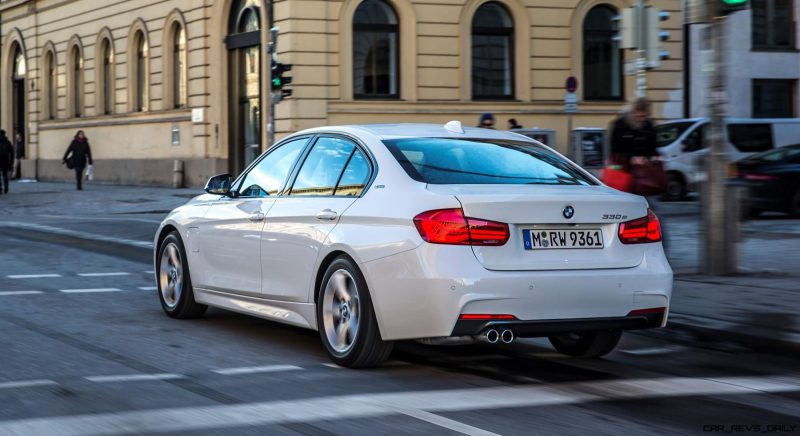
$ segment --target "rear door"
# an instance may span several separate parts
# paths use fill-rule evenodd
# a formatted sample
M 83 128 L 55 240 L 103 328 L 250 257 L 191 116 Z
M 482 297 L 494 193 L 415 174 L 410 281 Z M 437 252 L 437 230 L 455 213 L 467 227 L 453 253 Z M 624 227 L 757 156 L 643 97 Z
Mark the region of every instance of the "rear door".
M 288 194 L 277 199 L 267 216 L 267 221 L 262 233 L 261 244 L 261 260 L 263 275 L 262 295 L 266 298 L 284 301 L 303 302 L 308 301 L 308 291 L 316 274 L 315 267 L 320 250 L 328 235 L 337 224 L 341 215 L 361 194 L 371 176 L 372 166 L 364 152 L 350 139 L 337 136 L 321 136 L 316 141 L 297 172 Z

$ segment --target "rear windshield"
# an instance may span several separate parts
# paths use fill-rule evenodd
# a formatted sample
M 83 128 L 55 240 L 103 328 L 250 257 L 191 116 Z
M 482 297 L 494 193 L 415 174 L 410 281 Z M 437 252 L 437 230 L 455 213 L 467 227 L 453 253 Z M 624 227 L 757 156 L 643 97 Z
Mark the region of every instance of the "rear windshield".
M 674 143 L 687 129 L 695 124 L 695 122 L 673 122 L 656 126 L 656 147 L 662 147 Z
M 595 183 L 586 176 L 575 166 L 542 146 L 530 142 L 498 140 L 436 138 L 404 138 L 384 141 L 387 147 L 412 179 L 431 184 L 505 184 L 594 185 Z

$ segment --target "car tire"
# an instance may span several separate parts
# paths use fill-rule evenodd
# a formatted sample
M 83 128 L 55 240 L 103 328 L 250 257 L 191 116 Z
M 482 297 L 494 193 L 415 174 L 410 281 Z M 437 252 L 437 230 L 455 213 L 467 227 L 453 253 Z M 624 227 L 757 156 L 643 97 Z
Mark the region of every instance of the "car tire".
M 673 172 L 668 174 L 668 179 L 666 189 L 663 195 L 663 199 L 669 201 L 678 201 L 682 200 L 686 197 L 687 193 L 686 183 L 681 175 Z
M 333 362 L 343 367 L 360 368 L 377 366 L 387 359 L 393 349 L 393 342 L 382 340 L 366 281 L 352 259 L 346 256 L 339 256 L 328 266 L 318 289 L 317 320 L 321 340 L 328 354 Z
M 170 317 L 178 319 L 187 319 L 201 317 L 207 309 L 206 305 L 199 304 L 195 301 L 185 248 L 177 231 L 173 231 L 164 238 L 159 247 L 156 265 L 156 277 L 159 299 L 163 310 Z
M 599 331 L 594 331 L 578 333 L 570 333 L 549 337 L 550 342 L 557 351 L 563 354 L 575 357 L 590 358 L 596 358 L 601 357 L 611 352 L 617 345 L 621 337 L 621 330 L 603 330 Z

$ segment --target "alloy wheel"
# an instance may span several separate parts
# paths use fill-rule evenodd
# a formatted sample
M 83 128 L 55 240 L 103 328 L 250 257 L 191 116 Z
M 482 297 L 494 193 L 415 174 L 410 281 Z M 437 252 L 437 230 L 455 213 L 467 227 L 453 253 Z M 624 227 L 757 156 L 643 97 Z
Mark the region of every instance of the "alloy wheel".
M 180 300 L 183 289 L 183 266 L 180 251 L 174 242 L 168 242 L 162 249 L 159 267 L 159 287 L 164 304 L 170 309 L 174 309 Z
M 343 269 L 339 269 L 332 274 L 325 285 L 322 304 L 324 333 L 331 348 L 337 353 L 346 354 L 353 346 L 358 335 L 360 319 L 360 301 L 357 286 L 353 277 L 349 272 Z

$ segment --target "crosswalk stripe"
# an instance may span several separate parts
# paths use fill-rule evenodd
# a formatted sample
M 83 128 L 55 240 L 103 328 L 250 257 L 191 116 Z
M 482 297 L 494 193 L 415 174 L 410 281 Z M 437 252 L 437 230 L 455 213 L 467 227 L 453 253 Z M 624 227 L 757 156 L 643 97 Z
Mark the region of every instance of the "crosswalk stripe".
M 156 286 L 141 286 L 143 287 L 138 287 L 139 290 L 146 291 L 153 291 L 158 290 L 158 287 Z
M 32 290 L 21 290 L 19 291 L 4 291 L 0 292 L 0 296 L 26 295 L 39 294 L 43 293 L 42 291 Z
M 286 371 L 301 370 L 304 368 L 292 365 L 271 365 L 267 366 L 244 367 L 234 368 L 213 369 L 212 372 L 223 375 L 235 375 L 259 373 L 281 372 Z
M 89 288 L 87 289 L 62 289 L 58 292 L 67 293 L 92 293 L 113 292 L 119 292 L 123 290 L 116 288 Z
M 685 377 L 616 380 L 519 386 L 371 394 L 360 394 L 282 401 L 226 405 L 190 407 L 14 420 L 0 422 L 0 434 L 47 434 L 56 432 L 61 435 L 108 434 L 123 434 L 157 432 L 182 432 L 219 428 L 221 423 L 230 428 L 298 422 L 353 419 L 393 415 L 418 411 L 437 413 L 579 404 L 592 402 L 685 397 L 800 392 L 800 376 L 760 376 L 756 377 L 725 377 L 712 379 Z
M 4 382 L 0 383 L 0 389 L 9 389 L 16 388 L 33 387 L 42 386 L 57 385 L 57 382 L 52 380 L 42 379 L 35 380 L 31 380 L 10 382 Z
M 122 276 L 126 276 L 131 274 L 127 272 L 105 272 L 103 273 L 79 273 L 78 276 L 85 277 L 101 277 Z
M 146 381 L 169 380 L 184 378 L 186 377 L 180 374 L 166 373 L 162 373 L 158 374 L 133 374 L 119 375 L 97 376 L 87 376 L 85 379 L 93 382 L 104 383 L 138 381 Z
M 62 276 L 59 274 L 23 274 L 21 275 L 7 275 L 6 277 L 10 279 L 23 279 L 44 278 L 57 278 Z

